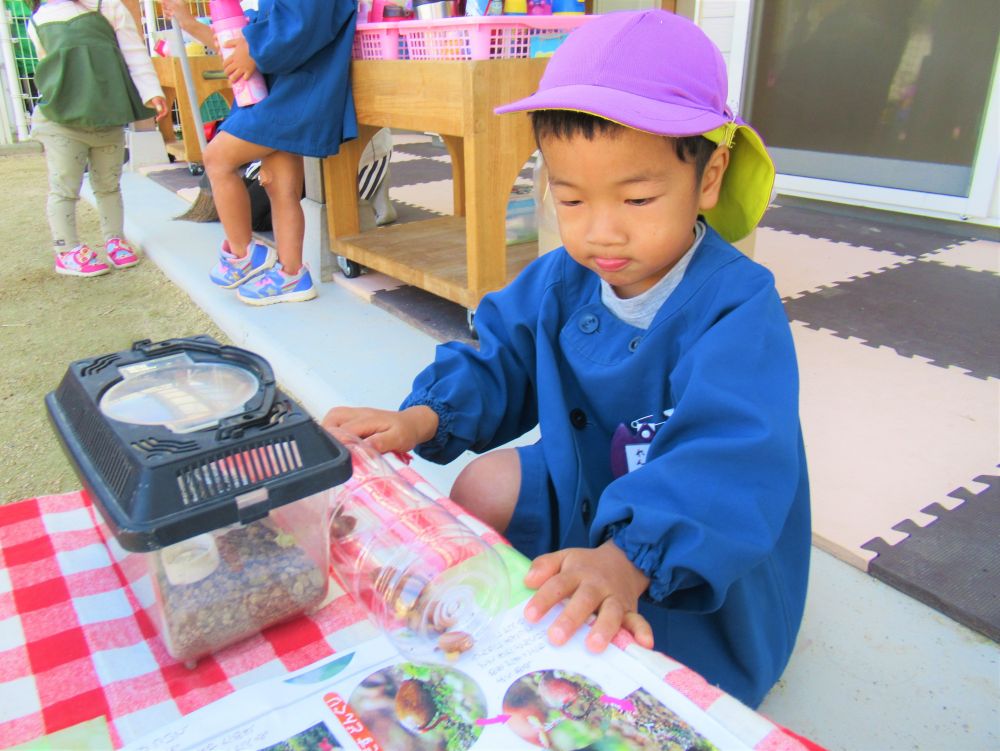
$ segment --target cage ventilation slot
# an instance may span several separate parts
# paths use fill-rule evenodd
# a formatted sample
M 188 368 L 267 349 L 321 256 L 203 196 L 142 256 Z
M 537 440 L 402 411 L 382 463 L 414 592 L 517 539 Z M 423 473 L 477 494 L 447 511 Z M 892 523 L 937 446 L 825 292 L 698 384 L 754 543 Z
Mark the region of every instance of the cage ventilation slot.
M 206 501 L 223 494 L 233 493 L 303 468 L 303 464 L 297 443 L 293 438 L 264 444 L 240 451 L 233 452 L 184 470 L 176 477 L 184 505 Z
M 118 360 L 120 356 L 116 353 L 100 356 L 81 369 L 81 375 L 85 377 L 91 376 L 103 370 Z
M 86 453 L 100 470 L 102 477 L 112 491 L 117 494 L 124 495 L 133 477 L 133 470 L 128 458 L 111 438 L 105 424 L 97 412 L 79 413 L 74 427 L 77 435 Z

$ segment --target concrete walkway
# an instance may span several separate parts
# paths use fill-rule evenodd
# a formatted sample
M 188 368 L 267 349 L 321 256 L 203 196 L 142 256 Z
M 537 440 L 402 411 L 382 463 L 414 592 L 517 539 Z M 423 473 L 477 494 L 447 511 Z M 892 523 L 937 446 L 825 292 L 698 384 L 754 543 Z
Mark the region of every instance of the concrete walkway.
M 834 751 L 891 751 L 897 749 L 980 751 L 1000 749 L 1000 646 L 825 553 L 814 548 L 806 617 L 793 659 L 781 683 L 769 694 L 760 712 Z M 436 341 L 333 280 L 321 282 L 317 301 L 257 308 L 242 305 L 232 291 L 218 290 L 206 277 L 222 238 L 221 225 L 172 221 L 188 205 L 174 193 L 133 172 L 123 177 L 127 235 L 239 345 L 260 353 L 270 361 L 282 385 L 319 419 L 329 407 L 341 404 L 395 408 L 408 390 L 413 375 L 432 358 Z M 414 466 L 431 483 L 446 492 L 464 460 L 444 468 L 417 460 Z

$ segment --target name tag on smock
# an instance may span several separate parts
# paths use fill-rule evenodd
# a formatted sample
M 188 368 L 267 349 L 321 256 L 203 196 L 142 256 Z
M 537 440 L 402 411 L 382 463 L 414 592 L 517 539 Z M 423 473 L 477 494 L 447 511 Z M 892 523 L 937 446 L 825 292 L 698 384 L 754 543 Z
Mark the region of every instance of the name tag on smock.
M 611 442 L 611 468 L 613 477 L 618 478 L 641 467 L 646 463 L 649 448 L 657 430 L 667 421 L 652 422 L 652 415 L 632 421 L 629 425 L 623 423 L 618 426 L 613 434 Z M 674 410 L 668 409 L 663 412 L 664 418 L 669 418 Z

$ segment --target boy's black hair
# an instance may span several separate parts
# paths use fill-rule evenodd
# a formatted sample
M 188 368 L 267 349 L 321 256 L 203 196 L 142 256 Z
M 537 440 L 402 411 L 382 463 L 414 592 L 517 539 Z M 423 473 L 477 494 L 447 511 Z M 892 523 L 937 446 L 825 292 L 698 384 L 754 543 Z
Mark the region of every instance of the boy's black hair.
M 531 119 L 536 141 L 540 143 L 541 137 L 550 135 L 559 138 L 568 138 L 578 135 L 590 140 L 596 135 L 610 134 L 623 130 L 628 127 L 588 113 L 569 110 L 538 110 L 530 112 Z M 685 163 L 695 162 L 696 178 L 700 181 L 706 166 L 717 145 L 702 135 L 676 137 L 662 136 L 673 142 L 676 156 Z

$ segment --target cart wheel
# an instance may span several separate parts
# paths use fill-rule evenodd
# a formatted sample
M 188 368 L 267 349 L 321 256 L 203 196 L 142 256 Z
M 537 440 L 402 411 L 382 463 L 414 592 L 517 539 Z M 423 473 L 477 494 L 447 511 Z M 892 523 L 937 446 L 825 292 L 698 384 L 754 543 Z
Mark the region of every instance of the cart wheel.
M 478 333 L 476 329 L 474 321 L 475 315 L 475 310 L 471 309 L 467 309 L 467 324 L 471 338 L 474 340 L 478 340 Z
M 188 163 L 188 169 L 189 173 L 194 176 L 199 176 L 203 174 L 205 170 L 203 164 L 193 163 Z
M 359 264 L 350 260 L 345 257 L 337 255 L 337 263 L 342 272 L 345 277 L 350 279 L 359 277 L 363 272 L 363 267 Z

